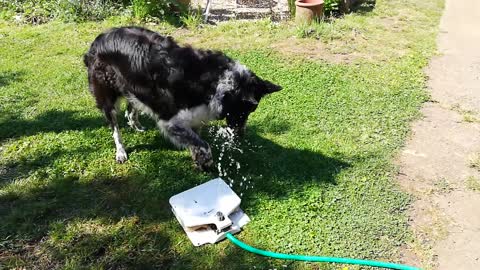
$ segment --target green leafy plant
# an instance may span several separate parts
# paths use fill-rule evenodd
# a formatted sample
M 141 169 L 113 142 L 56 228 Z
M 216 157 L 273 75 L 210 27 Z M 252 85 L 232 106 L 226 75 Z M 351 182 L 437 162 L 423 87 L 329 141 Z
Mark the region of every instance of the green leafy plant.
M 130 13 L 136 18 L 144 21 L 159 20 L 175 21 L 174 18 L 178 21 L 179 14 L 184 14 L 187 10 L 185 5 L 175 0 L 12 0 L 0 0 L 0 18 L 11 20 L 16 16 L 22 19 L 23 22 L 37 24 L 46 22 L 53 19 L 57 19 L 68 22 L 75 21 L 75 22 L 91 20 L 96 21 L 105 19 L 112 16 L 122 15 Z
M 179 19 L 182 15 L 188 12 L 187 7 L 178 1 L 174 0 L 132 0 L 132 12 L 134 17 L 145 21 L 158 20 L 162 20 L 170 22 L 171 24 L 178 25 L 180 20 Z
M 111 16 L 116 15 L 121 8 L 123 3 L 116 3 L 119 1 L 109 0 L 60 0 L 57 7 L 55 17 L 59 18 L 65 21 L 74 21 L 97 20 L 101 20 Z
M 295 16 L 295 12 L 296 8 L 295 4 L 295 0 L 288 0 L 288 6 L 290 14 L 292 17 Z
M 324 11 L 325 15 L 329 16 L 339 12 L 340 10 L 340 4 L 342 0 L 324 0 Z
M 200 7 L 198 8 L 190 11 L 181 16 L 180 19 L 183 25 L 188 28 L 190 29 L 194 29 L 199 27 L 202 23 L 203 20 L 202 11 Z
M 303 24 L 296 27 L 296 33 L 297 37 L 302 38 L 310 38 L 326 40 L 336 40 L 341 38 L 345 30 L 349 29 L 348 26 L 339 25 L 335 23 L 335 20 L 321 20 L 308 24 Z
M 157 9 L 156 11 L 157 6 L 153 4 L 152 3 L 151 1 L 147 0 L 133 0 L 132 3 L 132 9 L 134 17 L 139 18 L 144 18 L 148 16 L 146 15 L 152 15 L 157 13 Z M 159 10 L 164 10 L 159 8 Z
M 120 14 L 124 9 L 128 3 L 127 0 L 16 0 L 12 1 L 6 0 L 0 0 L 1 17 L 5 19 L 10 19 L 14 16 L 18 16 L 23 21 L 29 23 L 38 24 L 46 22 L 53 19 L 59 19 L 63 21 L 74 21 L 97 20 L 101 20 L 114 15 Z
M 468 189 L 475 191 L 480 191 L 480 181 L 479 179 L 474 177 L 475 176 L 471 176 L 467 178 L 466 184 Z

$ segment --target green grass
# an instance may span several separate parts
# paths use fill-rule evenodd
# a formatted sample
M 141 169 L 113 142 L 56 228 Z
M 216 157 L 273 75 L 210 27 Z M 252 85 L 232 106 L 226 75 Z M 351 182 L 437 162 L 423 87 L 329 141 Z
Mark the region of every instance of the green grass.
M 177 150 L 161 137 L 148 119 L 142 119 L 150 128 L 144 133 L 137 133 L 127 128 L 122 118 L 124 138 L 130 160 L 125 164 L 115 164 L 111 133 L 88 92 L 86 74 L 80 58 L 96 35 L 104 29 L 124 22 L 116 20 L 101 23 L 63 24 L 55 22 L 39 26 L 0 24 L 0 264 L 8 267 L 79 269 L 127 268 L 147 269 L 269 269 L 274 268 L 317 269 L 314 264 L 284 262 L 257 257 L 240 250 L 228 242 L 194 248 L 169 210 L 168 201 L 170 196 L 213 178 L 215 174 L 200 173 L 194 170 L 188 152 Z M 263 77 L 284 86 L 284 90 L 265 99 L 250 119 L 246 138 L 242 141 L 243 155 L 235 156 L 242 164 L 241 174 L 251 180 L 255 188 L 246 190 L 237 185 L 235 191 L 244 193 L 242 207 L 252 219 L 238 238 L 259 248 L 282 252 L 398 261 L 400 247 L 410 239 L 405 212 L 410 199 L 395 183 L 395 169 L 392 161 L 407 135 L 410 121 L 419 115 L 418 108 L 427 98 L 422 70 L 434 50 L 434 36 L 441 8 L 440 0 L 429 0 L 418 4 L 411 0 L 410 13 L 405 14 L 407 28 L 423 22 L 423 35 L 397 34 L 399 42 L 406 40 L 415 44 L 397 56 L 386 60 L 380 51 L 395 52 L 388 41 L 382 44 L 368 57 L 349 64 L 305 59 L 302 55 L 293 57 L 265 46 L 267 33 L 269 42 L 287 40 L 297 29 L 289 23 L 276 25 L 263 21 L 254 23 L 232 22 L 190 31 L 161 26 L 155 28 L 183 40 L 194 39 L 198 45 L 223 49 Z M 348 16 L 345 20 L 363 21 L 359 27 L 388 14 L 375 11 Z M 398 0 L 377 2 L 379 11 Z M 382 28 L 386 40 L 393 40 L 395 33 Z M 336 269 L 340 266 L 320 264 L 321 269 Z M 350 45 L 364 48 L 360 41 Z M 218 156 L 218 145 L 214 145 L 214 154 Z
M 428 57 L 432 52 L 433 40 L 429 38 L 436 36 L 440 12 L 443 8 L 443 0 L 429 0 L 425 1 L 405 0 L 379 0 L 375 1 L 367 0 L 365 4 L 358 7 L 351 13 L 339 18 L 326 18 L 326 21 L 308 26 L 296 26 L 293 22 L 287 23 L 272 24 L 268 19 L 254 23 L 242 21 L 237 21 L 222 23 L 215 27 L 207 26 L 195 31 L 184 31 L 179 39 L 200 47 L 224 49 L 233 49 L 238 51 L 261 50 L 268 50 L 279 54 L 286 58 L 321 60 L 327 60 L 334 63 L 343 62 L 351 63 L 364 62 L 380 63 L 394 61 L 420 53 L 424 57 Z

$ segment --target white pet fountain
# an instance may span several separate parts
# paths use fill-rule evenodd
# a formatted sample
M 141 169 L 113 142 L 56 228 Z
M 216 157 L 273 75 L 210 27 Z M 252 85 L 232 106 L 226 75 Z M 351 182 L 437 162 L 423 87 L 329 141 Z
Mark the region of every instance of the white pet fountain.
M 220 178 L 216 178 L 193 188 L 171 197 L 169 201 L 173 212 L 190 239 L 194 246 L 198 246 L 209 243 L 213 244 L 224 239 L 227 232 L 234 234 L 240 231 L 242 227 L 250 221 L 249 217 L 239 208 L 241 201 L 240 197 Z

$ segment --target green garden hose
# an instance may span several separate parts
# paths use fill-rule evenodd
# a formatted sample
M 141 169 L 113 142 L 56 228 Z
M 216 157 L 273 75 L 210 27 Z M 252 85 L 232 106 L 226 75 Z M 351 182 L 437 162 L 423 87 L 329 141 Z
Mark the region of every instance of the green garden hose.
M 255 248 L 244 243 L 234 237 L 231 233 L 227 233 L 226 236 L 232 243 L 245 250 L 256 254 L 268 257 L 287 260 L 305 261 L 314 262 L 324 262 L 335 263 L 348 264 L 363 265 L 390 269 L 407 270 L 420 270 L 420 268 L 405 265 L 376 261 L 355 259 L 332 257 L 310 256 L 301 255 L 277 253 L 263 250 Z

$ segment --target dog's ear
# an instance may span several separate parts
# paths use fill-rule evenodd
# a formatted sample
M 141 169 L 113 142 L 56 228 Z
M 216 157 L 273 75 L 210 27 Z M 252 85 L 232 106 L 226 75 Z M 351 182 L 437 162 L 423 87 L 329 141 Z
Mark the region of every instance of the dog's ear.
M 258 90 L 260 94 L 265 95 L 280 91 L 281 89 L 282 91 L 282 87 L 280 86 L 265 80 L 260 80 L 260 82 L 258 86 L 257 87 L 257 92 Z

